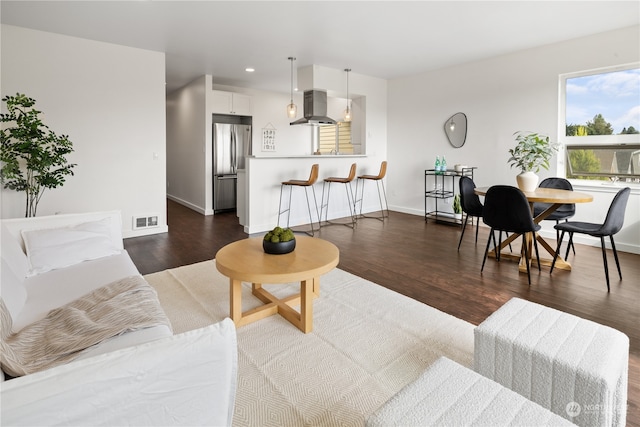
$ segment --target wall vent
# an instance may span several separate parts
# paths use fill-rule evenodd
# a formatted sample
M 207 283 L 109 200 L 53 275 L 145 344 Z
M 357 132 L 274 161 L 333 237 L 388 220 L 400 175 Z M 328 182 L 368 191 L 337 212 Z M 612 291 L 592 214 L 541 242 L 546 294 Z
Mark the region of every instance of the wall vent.
M 150 215 L 138 215 L 133 217 L 133 229 L 135 230 L 139 229 L 157 227 L 159 226 L 158 219 L 158 214 L 152 214 Z

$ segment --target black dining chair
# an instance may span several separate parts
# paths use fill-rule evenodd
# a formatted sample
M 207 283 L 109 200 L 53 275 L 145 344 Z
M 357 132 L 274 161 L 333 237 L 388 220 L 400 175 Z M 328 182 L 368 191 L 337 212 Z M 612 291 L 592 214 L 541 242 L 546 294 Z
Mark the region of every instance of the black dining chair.
M 554 220 L 558 225 L 561 220 L 566 221 L 575 215 L 576 209 L 575 204 L 563 204 L 548 216 L 544 220 Z M 558 177 L 550 177 L 541 181 L 539 185 L 540 188 L 550 188 L 574 191 L 572 185 L 567 179 Z M 535 202 L 533 206 L 533 217 L 535 218 L 552 205 L 548 203 Z M 572 242 L 569 245 L 575 256 L 575 249 Z M 556 238 L 558 242 L 560 232 L 556 229 Z
M 605 220 L 603 224 L 574 221 L 569 221 L 559 224 L 554 227 L 561 232 L 557 247 L 551 267 L 550 273 L 552 273 L 557 259 L 559 255 L 560 247 L 566 231 L 569 233 L 569 246 L 566 253 L 565 260 L 569 254 L 569 248 L 573 242 L 573 237 L 574 233 L 585 234 L 600 238 L 608 293 L 610 290 L 610 285 L 608 269 L 608 265 L 604 237 L 609 236 L 620 280 L 622 280 L 621 270 L 613 236 L 621 230 L 624 222 L 624 216 L 631 188 L 627 187 L 620 190 L 615 196 L 608 210 Z
M 473 191 L 476 187 L 474 182 L 469 176 L 462 176 L 459 181 L 460 197 L 462 211 L 465 213 L 465 219 L 462 228 L 462 232 L 459 240 L 458 251 L 459 251 L 469 217 L 469 216 L 474 217 L 479 219 L 482 218 L 483 212 L 483 206 L 478 195 Z M 478 224 L 476 224 L 476 234 L 475 241 L 477 245 L 478 231 Z
M 462 176 L 459 181 L 460 196 L 462 211 L 466 214 L 458 246 L 458 250 L 459 252 L 469 216 L 478 218 L 478 223 L 483 214 L 483 205 L 475 191 L 476 186 L 473 180 L 467 176 Z M 479 227 L 477 223 L 476 228 L 475 242 L 477 243 Z M 511 249 L 511 244 L 509 243 L 510 251 Z M 505 234 L 508 238 L 508 233 Z
M 535 233 L 541 228 L 540 225 L 534 223 L 528 200 L 522 191 L 515 187 L 503 185 L 497 185 L 489 188 L 485 196 L 485 201 L 483 211 L 483 219 L 484 223 L 491 227 L 485 251 L 481 272 L 483 271 L 491 240 L 494 242 L 494 249 L 496 253 L 496 260 L 500 260 L 500 249 L 503 231 L 522 234 L 523 238 L 523 246 L 529 285 L 531 285 L 528 246 L 524 241 L 525 235 L 531 232 L 535 250 L 538 267 L 540 271 L 540 265 L 538 248 Z M 496 245 L 495 234 L 496 229 L 499 231 L 499 243 Z

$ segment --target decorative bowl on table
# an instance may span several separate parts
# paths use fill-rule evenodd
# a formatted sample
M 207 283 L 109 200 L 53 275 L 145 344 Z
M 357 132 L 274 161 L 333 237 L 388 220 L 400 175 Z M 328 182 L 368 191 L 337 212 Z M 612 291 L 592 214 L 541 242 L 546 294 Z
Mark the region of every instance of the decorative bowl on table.
M 291 252 L 295 249 L 296 243 L 295 239 L 289 241 L 283 242 L 274 242 L 263 240 L 263 248 L 265 253 L 277 255 L 282 254 L 286 254 Z
M 290 253 L 295 249 L 296 243 L 293 231 L 288 228 L 284 229 L 280 227 L 276 227 L 266 234 L 263 239 L 263 249 L 265 253 L 277 255 Z

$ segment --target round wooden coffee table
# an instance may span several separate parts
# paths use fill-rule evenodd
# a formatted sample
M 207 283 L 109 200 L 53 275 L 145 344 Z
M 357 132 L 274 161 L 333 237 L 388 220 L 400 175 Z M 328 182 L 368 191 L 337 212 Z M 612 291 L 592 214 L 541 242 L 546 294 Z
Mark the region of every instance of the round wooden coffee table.
M 296 248 L 292 253 L 281 255 L 272 255 L 264 253 L 262 246 L 262 237 L 246 239 L 234 242 L 220 249 L 216 255 L 216 267 L 220 273 L 230 278 L 230 317 L 238 327 L 261 319 L 277 313 L 306 333 L 313 330 L 313 299 L 319 296 L 320 276 L 335 268 L 339 261 L 339 250 L 335 245 L 322 239 L 296 235 Z M 285 284 L 292 282 L 301 282 L 300 293 L 281 299 L 276 297 L 263 288 L 261 284 Z M 252 293 L 265 304 L 242 313 L 242 281 L 252 283 Z M 300 305 L 300 313 L 292 307 Z

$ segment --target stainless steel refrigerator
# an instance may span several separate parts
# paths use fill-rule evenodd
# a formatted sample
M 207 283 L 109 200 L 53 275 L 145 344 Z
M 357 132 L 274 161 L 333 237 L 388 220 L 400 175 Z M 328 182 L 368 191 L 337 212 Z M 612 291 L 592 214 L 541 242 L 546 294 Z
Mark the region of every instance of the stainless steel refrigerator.
M 213 189 L 214 213 L 236 209 L 237 195 L 237 171 L 245 168 L 245 156 L 251 155 L 251 125 L 246 125 L 219 123 L 214 123 L 213 128 Z

